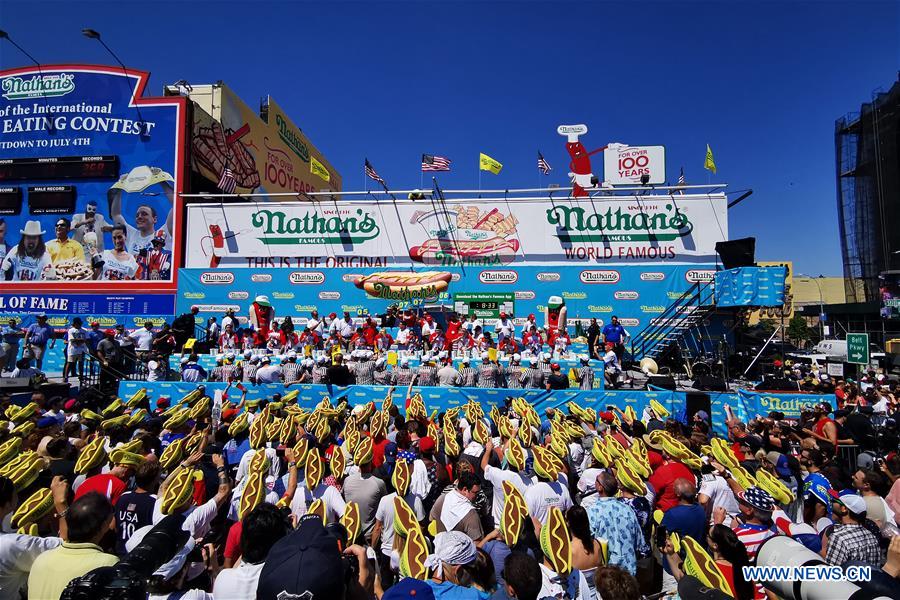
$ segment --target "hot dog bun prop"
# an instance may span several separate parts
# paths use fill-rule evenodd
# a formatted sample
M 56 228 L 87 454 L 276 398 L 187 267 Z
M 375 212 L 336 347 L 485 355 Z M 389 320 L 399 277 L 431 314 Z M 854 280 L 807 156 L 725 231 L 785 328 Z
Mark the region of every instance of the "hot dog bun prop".
M 357 277 L 353 282 L 356 287 L 363 290 L 372 297 L 394 300 L 406 300 L 431 298 L 446 290 L 449 286 L 452 276 L 450 272 L 429 271 L 416 273 L 402 272 L 377 272 L 369 275 Z

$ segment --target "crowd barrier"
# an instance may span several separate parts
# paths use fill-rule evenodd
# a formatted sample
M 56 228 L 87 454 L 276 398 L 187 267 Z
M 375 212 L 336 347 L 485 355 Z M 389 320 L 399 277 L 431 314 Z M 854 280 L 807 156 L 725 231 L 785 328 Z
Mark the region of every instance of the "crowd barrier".
M 640 417 L 651 399 L 658 401 L 677 418 L 683 419 L 688 407 L 688 393 L 663 390 L 562 390 L 552 391 L 467 388 L 416 387 L 412 389 L 421 393 L 428 411 L 442 411 L 465 404 L 471 399 L 482 404 L 486 412 L 493 406 L 502 406 L 507 396 L 523 397 L 541 414 L 548 408 L 563 408 L 570 401 L 602 412 L 610 404 L 623 410 L 630 405 Z M 779 406 L 801 405 L 798 397 L 802 396 L 803 405 L 821 402 L 833 402 L 834 395 L 769 394 L 741 393 L 695 393 L 701 396 L 708 395 L 713 431 L 722 436 L 727 435 L 724 406 L 729 405 L 737 418 L 745 422 L 756 415 L 765 415 Z M 324 396 L 334 400 L 345 398 L 353 405 L 374 401 L 379 408 L 389 389 L 383 386 L 353 386 L 343 387 L 309 384 L 301 384 L 288 388 L 299 391 L 297 402 L 301 406 L 312 409 Z M 153 408 L 161 395 L 177 400 L 196 388 L 196 384 L 181 382 L 128 382 L 120 383 L 119 395 L 125 400 L 141 388 L 147 388 Z M 269 398 L 276 393 L 284 394 L 287 390 L 280 383 L 247 387 L 247 400 Z M 211 396 L 226 389 L 226 383 L 206 383 L 207 393 Z M 393 396 L 395 404 L 401 404 L 406 390 L 396 387 Z M 232 387 L 229 393 L 230 399 L 237 400 L 242 392 Z

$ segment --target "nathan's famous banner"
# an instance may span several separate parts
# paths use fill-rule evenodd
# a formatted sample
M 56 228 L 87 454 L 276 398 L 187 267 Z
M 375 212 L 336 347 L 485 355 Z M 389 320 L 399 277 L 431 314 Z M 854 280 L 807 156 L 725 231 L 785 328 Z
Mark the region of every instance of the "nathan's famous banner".
M 237 193 L 296 193 L 341 190 L 341 176 L 275 102 L 269 97 L 262 118 L 225 85 L 193 86 L 189 96 L 201 110 L 194 110 L 192 153 L 193 169 L 221 188 L 227 187 L 223 176 L 228 168 Z M 270 200 L 282 200 L 276 196 Z
M 295 322 L 304 323 L 311 310 L 318 310 L 321 315 L 347 311 L 354 315 L 382 313 L 392 303 L 404 309 L 430 304 L 442 304 L 453 310 L 455 293 L 501 295 L 512 298 L 514 313 L 519 320 L 534 312 L 541 324 L 550 296 L 560 296 L 566 303 L 569 321 L 594 318 L 606 323 L 614 314 L 633 335 L 647 325 L 696 282 L 712 282 L 716 265 L 621 265 L 598 268 L 588 265 L 492 267 L 421 267 L 416 270 L 363 267 L 345 268 L 326 267 L 323 260 L 322 268 L 246 268 L 184 269 L 180 270 L 176 309 L 178 315 L 196 305 L 204 315 L 221 316 L 229 308 L 246 317 L 256 295 L 267 295 L 279 320 L 289 314 Z
M 45 65 L 0 72 L 0 280 L 4 280 L 0 310 L 22 313 L 55 312 L 59 306 L 86 307 L 89 312 L 118 313 L 117 302 L 108 303 L 96 294 L 116 295 L 155 290 L 173 290 L 180 246 L 178 195 L 182 185 L 184 98 L 142 98 L 150 74 L 113 67 L 71 65 L 57 66 Z M 95 295 L 82 300 L 73 291 L 92 291 Z
M 315 268 L 352 267 L 407 267 L 411 265 L 460 266 L 543 265 L 605 265 L 637 263 L 670 264 L 715 263 L 715 243 L 727 239 L 727 213 L 725 196 L 684 196 L 656 196 L 552 201 L 548 199 L 511 201 L 479 199 L 432 203 L 427 201 L 377 202 L 333 202 L 249 203 L 188 206 L 187 268 L 225 267 L 230 268 L 292 267 Z M 593 275 L 587 271 L 584 277 L 604 277 L 602 270 Z
M 748 266 L 718 271 L 715 276 L 715 304 L 720 307 L 744 307 L 751 306 L 782 307 L 784 303 L 786 267 L 780 266 L 768 267 Z
M 786 273 L 784 287 L 784 299 L 783 304 L 775 306 L 769 306 L 751 311 L 748 316 L 748 324 L 752 326 L 758 324 L 761 319 L 766 319 L 779 320 L 783 318 L 786 324 L 793 317 L 794 307 L 793 274 L 793 265 L 792 261 L 758 261 L 756 264 L 761 267 L 785 267 Z

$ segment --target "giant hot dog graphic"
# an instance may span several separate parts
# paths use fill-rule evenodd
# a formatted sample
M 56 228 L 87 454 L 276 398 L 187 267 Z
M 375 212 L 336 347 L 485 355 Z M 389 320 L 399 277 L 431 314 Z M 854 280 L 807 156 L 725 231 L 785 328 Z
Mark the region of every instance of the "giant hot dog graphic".
M 364 290 L 371 296 L 378 298 L 392 300 L 406 300 L 431 298 L 448 289 L 452 275 L 448 272 L 431 271 L 415 273 L 396 271 L 378 272 L 358 277 L 353 281 L 356 287 Z
M 516 238 L 518 219 L 512 214 L 506 215 L 497 208 L 482 211 L 478 206 L 458 206 L 450 209 L 427 211 L 416 211 L 410 220 L 410 224 L 418 224 L 425 230 L 426 239 L 410 249 L 410 256 L 414 261 L 430 264 L 454 264 L 460 262 L 467 264 L 508 263 L 514 260 L 520 244 Z

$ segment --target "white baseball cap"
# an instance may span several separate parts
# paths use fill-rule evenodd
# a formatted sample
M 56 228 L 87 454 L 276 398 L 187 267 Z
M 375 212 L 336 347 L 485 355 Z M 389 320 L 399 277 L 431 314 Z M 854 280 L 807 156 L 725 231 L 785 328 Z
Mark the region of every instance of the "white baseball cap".
M 401 359 L 400 364 L 400 365 L 404 367 L 408 367 L 410 363 L 409 358 L 405 357 Z

